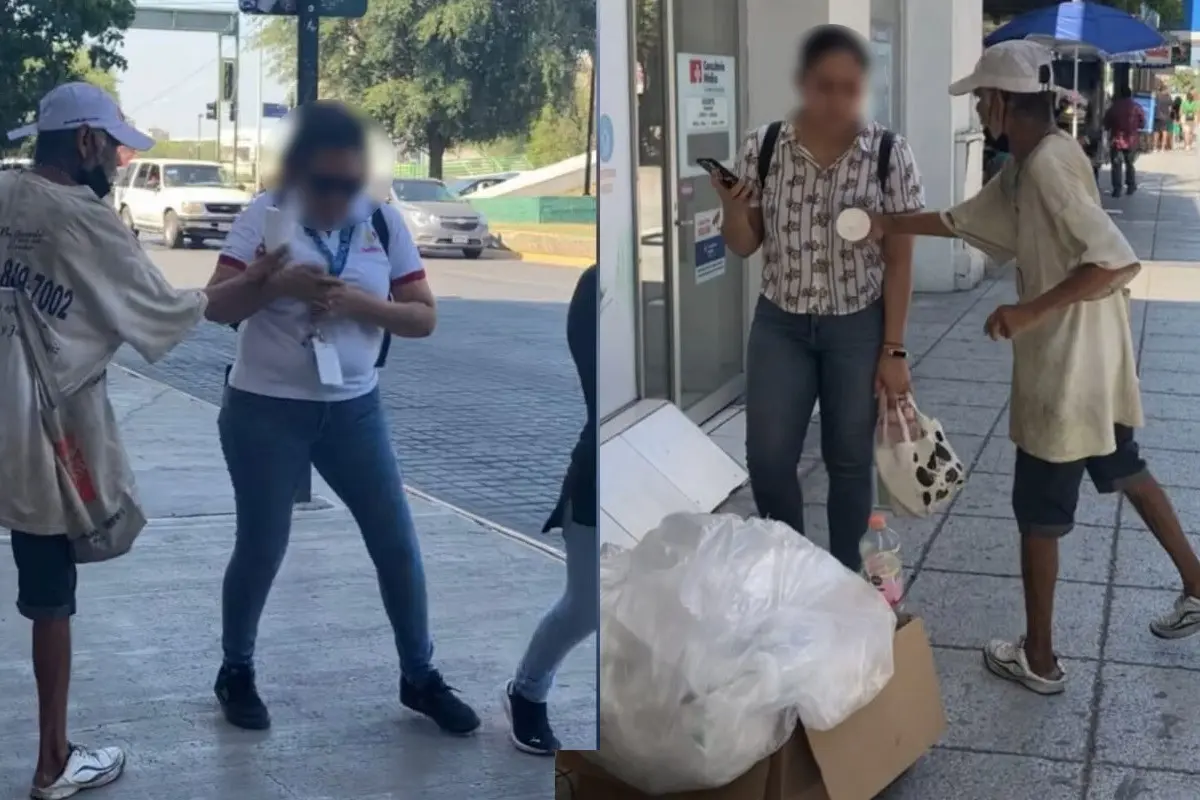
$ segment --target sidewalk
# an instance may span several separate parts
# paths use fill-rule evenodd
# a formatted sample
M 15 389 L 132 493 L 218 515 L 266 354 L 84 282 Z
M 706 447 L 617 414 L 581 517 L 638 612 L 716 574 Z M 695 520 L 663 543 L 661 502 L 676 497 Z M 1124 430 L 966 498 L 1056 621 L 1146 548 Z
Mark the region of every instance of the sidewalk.
M 1063 541 L 1056 604 L 1056 638 L 1069 678 L 1065 695 L 1046 699 L 989 675 L 982 664 L 980 648 L 988 638 L 1015 636 L 1024 630 L 1017 534 L 1010 504 L 1013 446 L 1006 436 L 1011 349 L 983 337 L 983 322 L 996 306 L 1016 299 L 1010 269 L 967 293 L 916 297 L 907 342 L 915 357 L 915 393 L 925 410 L 942 421 L 961 459 L 972 466 L 966 487 L 947 512 L 931 520 L 891 520 L 903 537 L 911 570 L 910 607 L 926 619 L 935 645 L 949 727 L 940 747 L 882 796 L 889 800 L 1194 800 L 1200 793 L 1200 638 L 1162 643 L 1147 631 L 1149 619 L 1167 609 L 1179 590 L 1174 570 L 1128 504 L 1100 495 L 1085 481 L 1075 530 Z M 1138 434 L 1150 467 L 1167 489 L 1187 531 L 1200 535 L 1200 253 L 1200 155 L 1175 153 L 1143 157 L 1140 193 L 1104 201 L 1145 263 L 1134 287 L 1134 338 L 1139 354 L 1147 427 Z M 819 434 L 813 425 L 801 474 L 809 513 L 806 524 L 815 541 L 828 544 L 824 506 L 828 481 L 819 461 Z M 743 490 L 728 503 L 736 513 L 754 513 L 748 490 Z M 736 440 L 737 417 L 713 434 L 722 445 Z
M 411 498 L 425 556 L 438 667 L 484 717 L 483 731 L 467 740 L 447 737 L 399 706 L 397 659 L 371 564 L 347 510 L 327 501 L 296 513 L 289 552 L 268 604 L 260 635 L 260 684 L 276 723 L 265 736 L 232 729 L 221 721 L 211 689 L 219 657 L 220 586 L 234 531 L 232 493 L 216 439 L 215 407 L 115 366 L 109 373 L 113 400 L 151 522 L 132 554 L 111 563 L 80 568 L 70 732 L 80 743 L 120 744 L 129 750 L 129 773 L 113 787 L 93 793 L 96 800 L 329 800 L 351 796 L 365 800 L 508 800 L 550 796 L 554 773 L 549 762 L 517 753 L 508 741 L 498 697 L 541 613 L 557 598 L 565 578 L 562 562 L 428 501 Z M 0 797 L 25 797 L 36 754 L 36 703 L 28 654 L 29 624 L 15 612 L 15 573 L 8 555 L 0 559 L 0 642 Z M 565 663 L 550 705 L 562 739 L 571 748 L 595 747 L 595 648 L 586 645 Z M 314 494 L 333 497 L 317 480 Z

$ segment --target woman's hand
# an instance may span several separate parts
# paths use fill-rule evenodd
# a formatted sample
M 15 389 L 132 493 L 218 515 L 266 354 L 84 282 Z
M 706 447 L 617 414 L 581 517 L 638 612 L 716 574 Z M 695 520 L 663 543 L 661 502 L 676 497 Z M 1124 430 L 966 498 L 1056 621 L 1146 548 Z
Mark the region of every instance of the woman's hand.
M 265 253 L 257 258 L 246 267 L 244 274 L 248 280 L 258 283 L 263 283 L 268 281 L 282 269 L 286 263 L 288 255 L 288 250 L 286 246 L 270 253 Z
M 319 266 L 310 264 L 294 265 L 278 271 L 268 280 L 268 285 L 275 295 L 288 297 L 311 303 L 321 300 L 331 291 L 344 285 L 341 280 L 330 275 Z
M 884 396 L 890 405 L 894 406 L 896 402 L 911 393 L 911 376 L 907 362 L 904 358 L 887 354 L 882 354 L 878 362 L 875 383 L 876 394 Z
M 719 174 L 712 174 L 711 182 L 727 212 L 747 212 L 756 198 L 756 191 L 748 179 L 743 178 L 732 186 L 727 186 L 720 178 Z
M 376 298 L 359 288 L 339 281 L 339 285 L 331 287 L 318 298 L 310 303 L 310 307 L 315 317 L 344 317 L 355 318 L 363 316 L 365 311 Z

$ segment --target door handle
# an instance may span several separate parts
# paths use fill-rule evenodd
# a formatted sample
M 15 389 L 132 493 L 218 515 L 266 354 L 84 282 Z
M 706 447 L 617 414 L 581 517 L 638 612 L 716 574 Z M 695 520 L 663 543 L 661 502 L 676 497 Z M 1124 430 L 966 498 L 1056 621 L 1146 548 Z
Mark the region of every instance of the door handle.
M 694 227 L 694 221 L 688 220 L 675 220 L 674 224 L 676 228 Z

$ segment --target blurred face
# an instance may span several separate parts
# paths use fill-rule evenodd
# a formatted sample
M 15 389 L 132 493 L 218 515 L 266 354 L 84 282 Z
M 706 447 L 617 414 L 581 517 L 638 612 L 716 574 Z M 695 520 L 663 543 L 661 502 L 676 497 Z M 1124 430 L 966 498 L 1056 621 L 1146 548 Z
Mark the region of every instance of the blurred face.
M 298 185 L 301 195 L 305 213 L 314 223 L 335 226 L 345 219 L 353 201 L 364 188 L 366 177 L 365 152 L 353 149 L 323 149 L 315 153 Z
M 114 177 L 119 165 L 118 160 L 118 143 L 104 131 L 85 127 L 79 129 L 76 135 L 76 143 L 80 158 L 82 169 L 89 172 L 95 171 L 101 173 L 110 180 Z
M 976 103 L 976 110 L 981 123 L 991 137 L 998 138 L 1005 134 L 1005 100 L 999 92 L 989 89 L 983 89 L 975 91 Z
M 867 71 L 851 52 L 836 50 L 824 54 L 806 71 L 799 76 L 797 87 L 801 93 L 806 111 L 813 112 L 806 118 L 826 123 L 832 127 L 843 127 L 857 124 L 860 118 Z

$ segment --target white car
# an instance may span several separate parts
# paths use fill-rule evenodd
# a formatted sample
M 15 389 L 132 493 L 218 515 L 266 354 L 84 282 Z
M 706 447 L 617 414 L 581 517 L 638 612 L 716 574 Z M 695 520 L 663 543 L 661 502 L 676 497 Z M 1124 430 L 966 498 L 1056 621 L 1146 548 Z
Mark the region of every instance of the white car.
M 114 204 L 124 223 L 136 234 L 142 231 L 160 232 L 168 247 L 180 248 L 186 240 L 195 247 L 209 239 L 225 239 L 235 218 L 251 202 L 252 196 L 244 187 L 234 186 L 220 165 L 214 162 L 159 159 L 135 159 L 122 169 L 113 192 Z
M 461 252 L 467 259 L 476 259 L 493 243 L 486 218 L 466 201 L 454 194 L 439 180 L 427 178 L 406 178 L 393 180 L 389 200 L 402 214 L 420 252 L 445 254 L 454 251 Z

